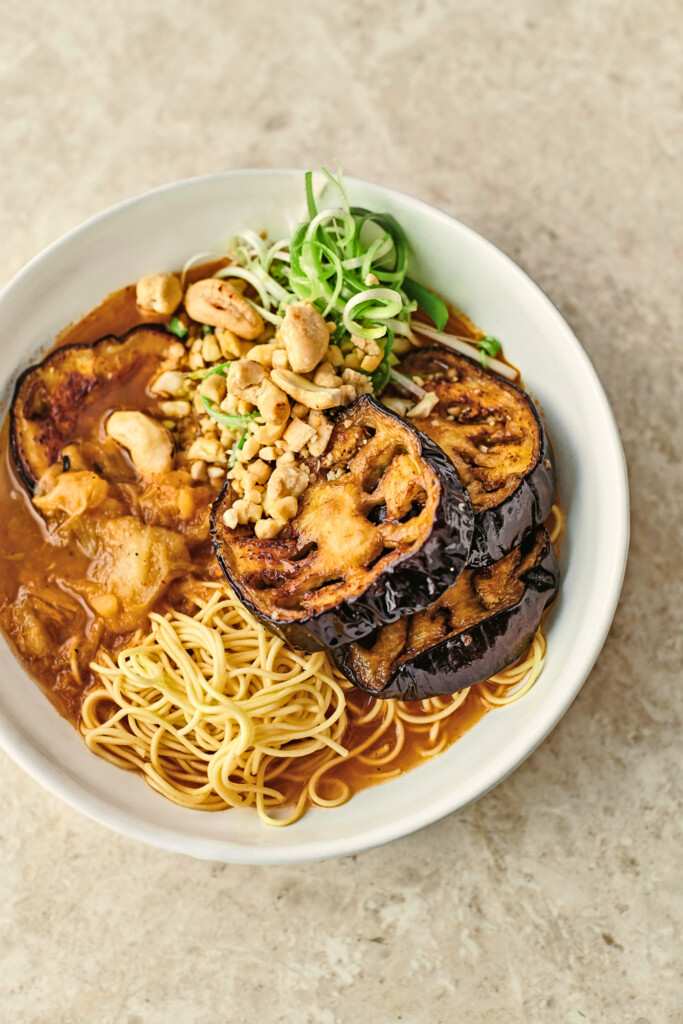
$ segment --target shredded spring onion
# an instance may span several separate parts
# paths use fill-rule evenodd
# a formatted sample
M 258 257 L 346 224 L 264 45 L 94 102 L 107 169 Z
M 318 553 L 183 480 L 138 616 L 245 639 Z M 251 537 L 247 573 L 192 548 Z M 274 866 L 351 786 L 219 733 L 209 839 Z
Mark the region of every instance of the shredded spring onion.
M 271 298 L 262 280 L 250 269 L 234 265 L 230 265 L 218 271 L 214 276 L 220 279 L 240 278 L 248 282 L 257 292 L 264 307 L 268 308 L 271 303 Z
M 204 368 L 188 372 L 184 375 L 191 380 L 199 380 L 203 381 L 215 374 L 223 376 L 227 376 L 227 370 L 231 364 L 231 360 L 227 362 L 213 366 L 208 371 Z
M 237 460 L 237 452 L 243 448 L 247 437 L 248 432 L 246 428 L 232 447 L 230 459 L 230 469 L 234 466 Z
M 299 300 L 312 301 L 324 317 L 336 324 L 335 341 L 346 352 L 354 349 L 353 336 L 378 341 L 382 350 L 382 364 L 371 374 L 376 395 L 386 386 L 395 357 L 391 353 L 394 333 L 411 337 L 410 315 L 419 304 L 402 290 L 407 268 L 407 243 L 403 230 L 393 217 L 350 206 L 341 176 L 323 169 L 327 187 L 333 186 L 337 194 L 337 203 L 320 205 L 315 193 L 312 172 L 307 174 L 305 184 L 307 219 L 296 227 L 290 239 L 281 240 L 269 246 L 260 235 L 248 230 L 232 240 L 232 253 L 235 263 L 222 269 L 216 276 L 226 279 L 239 276 L 253 287 L 258 301 L 248 300 L 267 322 L 280 325 L 289 303 Z
M 370 375 L 374 393 L 379 396 L 391 378 L 398 384 L 398 378 L 393 368 L 397 360 L 392 351 L 394 336 L 402 336 L 415 343 L 415 331 L 467 356 L 478 355 L 483 365 L 512 380 L 518 375 L 495 357 L 501 349 L 496 339 L 484 338 L 479 342 L 443 332 L 448 320 L 448 307 L 438 295 L 407 276 L 408 246 L 404 231 L 393 216 L 350 205 L 340 170 L 336 175 L 323 168 L 324 189 L 314 186 L 313 172 L 305 174 L 305 215 L 289 237 L 270 244 L 254 230 L 246 230 L 231 240 L 231 264 L 217 271 L 216 278 L 244 280 L 254 289 L 251 297 L 244 296 L 265 321 L 280 327 L 289 305 L 298 300 L 311 301 L 325 318 L 336 326 L 331 339 L 347 355 L 356 349 L 354 338 L 377 342 L 382 352 L 381 364 Z M 412 315 L 418 308 L 430 318 L 435 327 L 413 320 Z M 202 258 L 222 255 L 204 252 L 183 267 L 183 279 L 189 268 Z M 331 186 L 335 192 L 335 200 L 321 203 L 321 197 Z M 425 393 L 412 384 L 411 394 Z
M 416 332 L 430 339 L 438 342 L 445 347 L 471 358 L 483 354 L 478 350 L 478 340 L 444 333 L 433 329 L 421 323 L 416 322 L 412 326 Z M 506 364 L 494 358 L 487 359 L 487 365 L 497 373 L 510 380 L 516 380 L 518 372 Z
M 209 261 L 217 261 L 226 259 L 226 252 L 212 251 L 204 251 L 194 254 L 184 265 L 181 272 L 181 283 L 183 287 L 185 286 L 187 274 L 192 267 L 203 264 Z
M 419 400 L 425 397 L 427 393 L 423 388 L 418 385 L 409 377 L 391 368 L 390 375 L 391 379 L 401 387 Z
M 201 401 L 209 417 L 218 423 L 231 429 L 237 429 L 245 427 L 253 420 L 258 417 L 258 413 L 249 413 L 240 415 L 234 414 L 228 414 L 219 410 L 213 402 L 204 395 L 200 395 Z
M 403 301 L 400 293 L 395 290 L 387 288 L 373 287 L 361 292 L 348 301 L 345 306 L 343 316 L 343 323 L 349 333 L 365 338 L 377 340 L 385 335 L 387 330 L 386 321 L 391 320 L 401 312 L 403 307 Z M 353 312 L 360 319 L 356 320 L 350 319 Z
M 219 375 L 227 378 L 227 373 L 232 361 L 227 361 L 223 363 L 215 365 L 208 370 L 208 372 L 200 371 L 203 373 L 202 380 L 205 380 L 214 375 Z

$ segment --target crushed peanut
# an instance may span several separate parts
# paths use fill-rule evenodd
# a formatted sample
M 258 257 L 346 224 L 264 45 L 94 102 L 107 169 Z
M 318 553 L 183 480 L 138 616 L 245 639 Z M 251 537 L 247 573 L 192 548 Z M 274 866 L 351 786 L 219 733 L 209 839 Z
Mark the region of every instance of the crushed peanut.
M 204 436 L 198 438 L 191 444 L 187 453 L 188 460 L 192 461 L 199 460 L 210 463 L 226 463 L 227 459 L 226 454 L 218 439 Z
M 200 460 L 192 462 L 190 469 L 192 479 L 198 482 L 205 482 L 207 478 L 207 467 L 205 462 Z
M 201 394 L 219 406 L 226 395 L 227 387 L 226 378 L 220 374 L 214 373 L 201 382 L 198 389 Z
M 184 374 L 177 370 L 166 370 L 160 374 L 150 386 L 152 393 L 163 396 L 176 397 L 183 395 L 187 393 L 186 379 Z
M 280 533 L 283 524 L 271 518 L 263 518 L 255 523 L 254 528 L 255 536 L 260 539 L 272 539 Z
M 303 420 L 298 418 L 294 418 L 290 422 L 283 436 L 284 440 L 291 451 L 297 453 L 315 436 L 316 432 L 314 428 Z
M 189 401 L 179 400 L 167 401 L 161 403 L 161 410 L 164 416 L 174 419 L 183 419 L 191 414 L 192 408 Z
M 218 361 L 221 357 L 221 350 L 218 342 L 214 334 L 208 334 L 204 339 L 202 343 L 201 352 L 202 356 L 206 363 L 213 363 Z

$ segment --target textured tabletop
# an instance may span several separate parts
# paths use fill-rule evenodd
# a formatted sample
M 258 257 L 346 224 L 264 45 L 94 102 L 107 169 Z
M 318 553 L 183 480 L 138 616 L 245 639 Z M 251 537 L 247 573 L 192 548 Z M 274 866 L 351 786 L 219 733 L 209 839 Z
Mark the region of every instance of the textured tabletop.
M 68 3 L 0 1 L 0 283 L 62 233 L 113 203 L 174 179 L 216 170 L 254 166 L 314 167 L 338 157 L 347 172 L 407 190 L 458 216 L 510 254 L 553 299 L 585 345 L 613 404 L 629 463 L 633 539 L 622 599 L 604 651 L 576 702 L 548 740 L 509 779 L 475 805 L 407 839 L 356 858 L 304 867 L 248 868 L 190 861 L 116 836 L 59 803 L 0 754 L 0 1021 L 9 1024 L 593 1024 L 667 1024 L 682 1020 L 680 781 L 681 434 L 682 58 L 680 0 L 448 0 L 300 2 L 296 0 L 72 0 Z

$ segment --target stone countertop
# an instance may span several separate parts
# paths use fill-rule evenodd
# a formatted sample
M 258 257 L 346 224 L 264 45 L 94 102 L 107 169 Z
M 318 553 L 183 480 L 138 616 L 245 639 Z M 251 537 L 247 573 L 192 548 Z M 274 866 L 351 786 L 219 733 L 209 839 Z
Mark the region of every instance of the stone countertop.
M 477 804 L 387 848 L 343 860 L 302 867 L 254 868 L 195 862 L 119 838 L 62 805 L 0 755 L 0 1020 L 9 1024 L 431 1024 L 668 1024 L 681 1020 L 681 927 L 680 686 L 681 463 L 673 438 L 681 436 L 681 157 L 682 10 L 677 0 L 570 0 L 355 2 L 194 0 L 45 3 L 5 0 L 0 38 L 0 280 L 4 282 L 49 241 L 112 203 L 180 177 L 243 166 L 317 166 L 338 157 L 348 173 L 397 186 L 439 205 L 483 233 L 521 264 L 560 307 L 592 358 L 616 413 L 630 467 L 633 543 L 622 599 L 606 648 L 577 700 L 555 732 L 518 771 Z

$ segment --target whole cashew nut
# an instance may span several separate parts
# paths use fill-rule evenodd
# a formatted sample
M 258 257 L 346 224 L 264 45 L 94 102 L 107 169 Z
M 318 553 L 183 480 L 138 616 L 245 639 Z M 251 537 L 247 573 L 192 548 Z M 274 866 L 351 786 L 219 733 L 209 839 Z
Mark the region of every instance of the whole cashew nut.
M 106 423 L 106 433 L 114 440 L 127 449 L 136 468 L 143 478 L 147 478 L 166 473 L 173 469 L 174 446 L 170 432 L 160 423 L 140 411 L 121 411 L 112 412 Z
M 326 387 L 320 386 L 291 371 L 278 369 L 274 369 L 271 374 L 271 379 L 279 388 L 293 399 L 310 409 L 322 410 L 342 405 L 342 391 L 340 387 Z
M 279 333 L 284 342 L 289 365 L 296 372 L 303 373 L 312 371 L 323 359 L 328 350 L 330 335 L 323 317 L 310 302 L 300 301 L 292 304 L 288 307 Z
M 234 290 L 227 281 L 214 278 L 209 278 L 195 282 L 188 287 L 185 296 L 185 308 L 189 316 L 195 321 L 212 326 L 226 328 L 239 337 L 248 340 L 253 340 L 261 334 L 265 326 L 260 315 L 251 304 Z

